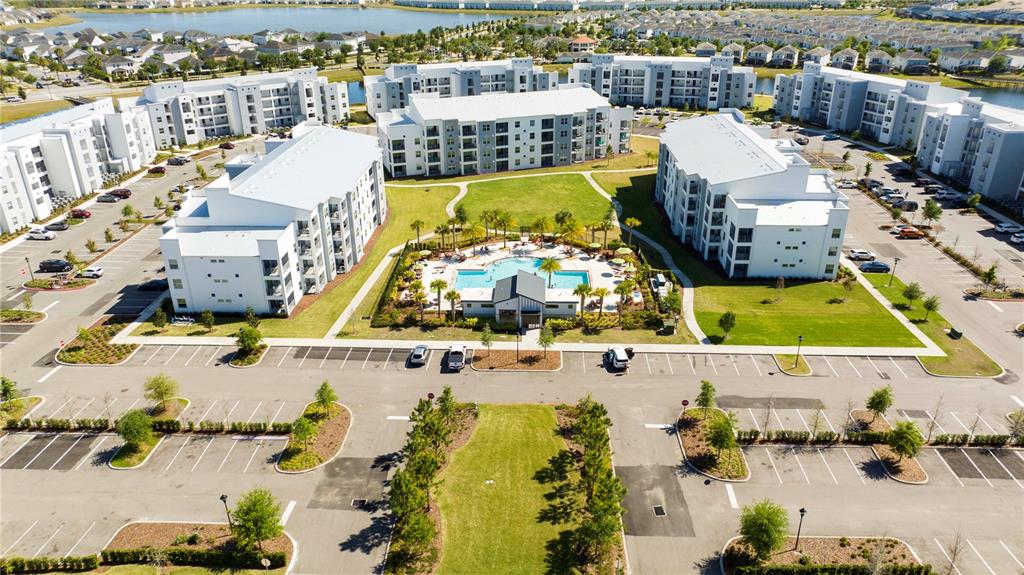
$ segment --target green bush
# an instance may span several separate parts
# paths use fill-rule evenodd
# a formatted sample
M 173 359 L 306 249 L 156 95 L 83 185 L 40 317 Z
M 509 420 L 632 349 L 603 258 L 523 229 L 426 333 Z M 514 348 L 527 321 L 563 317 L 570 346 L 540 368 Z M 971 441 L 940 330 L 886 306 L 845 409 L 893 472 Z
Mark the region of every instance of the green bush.
M 664 326 L 664 320 L 660 315 L 652 311 L 643 310 L 639 311 L 624 313 L 622 319 L 622 329 L 627 330 L 647 329 L 650 330 L 661 330 Z
M 836 432 L 828 431 L 823 431 L 815 434 L 813 440 L 816 443 L 826 444 L 837 443 L 840 439 L 840 434 Z
M 546 325 L 556 332 L 574 329 L 577 325 L 577 321 L 575 319 L 565 319 L 553 318 L 546 321 Z
M 276 569 L 286 566 L 286 555 L 281 552 L 238 551 L 233 553 L 227 553 L 216 550 L 185 548 L 171 548 L 163 550 L 168 560 L 174 565 L 228 568 L 238 568 L 259 569 L 263 568 L 260 561 L 264 557 L 271 561 L 268 569 Z M 103 550 L 102 555 L 102 563 L 111 565 L 148 563 L 153 554 L 154 550 L 149 548 L 125 549 Z
M 751 565 L 739 567 L 734 571 L 735 575 L 872 575 L 871 568 L 865 565 L 808 565 L 796 564 L 794 565 Z M 891 565 L 884 567 L 881 573 L 888 575 L 930 575 L 932 571 L 931 566 L 927 565 Z
M 90 571 L 99 567 L 99 555 L 88 555 L 84 556 L 55 558 L 48 557 L 36 558 L 9 557 L 0 559 L 0 574 L 39 573 L 58 571 L 68 572 L 75 571 Z
M 171 433 L 175 433 L 180 431 L 182 427 L 180 420 L 153 420 L 152 425 L 153 432 Z
M 793 443 L 798 444 L 807 443 L 810 439 L 810 432 L 805 431 L 785 430 L 767 430 L 764 434 L 765 441 L 784 443 Z
M 934 438 L 933 443 L 943 445 L 966 445 L 969 440 L 969 434 L 939 434 Z
M 760 436 L 760 431 L 756 429 L 749 430 L 737 430 L 737 441 L 743 443 L 753 443 L 757 441 Z
M 998 434 L 996 435 L 975 435 L 970 441 L 970 445 L 995 446 L 1004 446 L 1011 442 L 1011 436 Z
M 888 432 L 864 431 L 852 432 L 847 433 L 846 439 L 849 443 L 862 444 L 870 444 L 887 443 L 888 437 Z

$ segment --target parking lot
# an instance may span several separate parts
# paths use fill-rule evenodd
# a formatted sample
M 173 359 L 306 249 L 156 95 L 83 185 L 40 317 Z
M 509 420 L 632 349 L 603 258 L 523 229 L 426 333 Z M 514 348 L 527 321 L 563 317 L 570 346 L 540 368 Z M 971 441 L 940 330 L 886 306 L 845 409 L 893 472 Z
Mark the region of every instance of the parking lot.
M 94 521 L 80 520 L 57 521 L 52 517 L 41 516 L 37 519 L 25 518 L 6 520 L 0 525 L 0 538 L 4 543 L 0 550 L 4 556 L 16 556 L 29 558 L 46 556 L 59 557 L 91 553 L 102 549 L 123 523 L 119 521 L 106 519 Z

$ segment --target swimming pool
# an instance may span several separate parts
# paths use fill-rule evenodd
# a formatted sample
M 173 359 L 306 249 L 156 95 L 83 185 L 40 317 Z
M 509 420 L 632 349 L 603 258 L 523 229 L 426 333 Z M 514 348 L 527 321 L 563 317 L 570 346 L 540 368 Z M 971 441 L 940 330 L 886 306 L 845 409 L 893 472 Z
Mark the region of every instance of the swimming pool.
M 458 270 L 455 282 L 455 289 L 476 288 L 493 288 L 498 280 L 513 276 L 520 270 L 525 270 L 539 275 L 547 281 L 547 274 L 538 271 L 541 262 L 539 258 L 517 257 L 498 260 L 487 266 L 482 270 Z M 561 271 L 554 274 L 551 287 L 558 289 L 573 289 L 580 284 L 589 284 L 589 274 L 585 271 Z

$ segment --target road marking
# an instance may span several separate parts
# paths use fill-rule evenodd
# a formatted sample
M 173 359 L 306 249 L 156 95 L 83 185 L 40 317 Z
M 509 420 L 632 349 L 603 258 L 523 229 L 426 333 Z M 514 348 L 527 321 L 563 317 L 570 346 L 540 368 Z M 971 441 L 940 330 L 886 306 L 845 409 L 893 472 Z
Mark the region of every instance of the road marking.
M 991 575 L 996 575 L 995 572 L 969 539 L 965 539 L 965 540 L 974 552 L 982 562 Z
M 146 366 L 149 362 L 151 360 L 160 352 L 163 346 L 155 346 L 155 349 L 153 354 L 147 358 L 143 364 L 143 366 Z
M 369 358 L 372 354 L 373 348 L 371 347 L 368 353 L 361 366 L 361 370 L 365 369 L 365 366 L 368 361 Z
M 962 575 L 958 567 L 952 561 L 944 548 L 940 542 L 934 537 L 933 540 L 945 558 L 947 562 L 951 564 L 953 568 L 958 575 Z
M 216 404 L 220 401 L 215 399 L 210 405 L 206 411 L 203 414 L 198 421 L 201 423 L 205 420 L 207 416 Z
M 250 423 L 255 416 L 258 410 L 262 405 L 263 401 L 261 399 L 261 402 L 260 400 L 252 413 L 246 421 L 246 423 Z
M 277 418 L 280 413 L 285 405 L 285 401 L 282 401 L 281 405 L 272 417 L 270 421 L 270 423 L 277 421 Z
M 60 413 L 61 410 L 71 402 L 74 398 L 69 398 L 55 410 L 51 413 L 48 419 L 54 419 L 56 415 Z
M 748 408 L 748 411 L 754 424 L 756 430 L 760 433 L 761 430 L 757 421 L 757 419 L 754 414 L 751 408 Z
M 585 352 L 581 352 L 580 354 L 583 371 L 584 375 L 586 372 L 586 359 Z
M 863 377 L 859 371 L 855 366 L 852 361 L 851 361 L 849 356 L 844 356 L 847 360 L 849 364 L 853 369 L 859 378 Z
M 214 351 L 212 355 L 208 359 L 204 365 L 204 367 L 209 365 L 212 360 L 216 357 L 220 349 L 220 346 L 217 346 Z
M 217 471 L 219 473 L 225 464 L 234 448 L 237 444 L 239 440 L 234 440 L 229 450 L 223 459 L 220 465 L 218 466 Z
M 850 454 L 847 448 L 843 448 L 843 452 L 847 457 L 851 465 L 854 469 L 859 479 L 861 480 L 862 484 L 867 484 L 861 472 L 857 467 Z
M 64 527 L 66 525 L 62 523 L 56 530 L 39 548 L 32 556 L 32 558 L 35 558 L 42 553 L 45 548 Z
M 693 375 L 696 375 L 695 364 L 693 359 L 693 355 L 688 354 L 687 355 L 691 369 Z
M 296 505 L 296 501 L 291 500 L 287 505 L 281 517 L 280 522 L 280 526 L 285 526 L 290 517 L 290 516 Z
M 880 377 L 884 375 L 873 361 L 870 356 L 865 356 L 868 361 L 871 365 L 876 371 L 876 372 Z
M 41 310 L 40 311 L 44 313 L 51 309 L 60 303 L 60 301 L 58 300 L 51 303 L 45 307 Z
M 940 433 L 946 433 L 945 431 L 939 422 L 937 418 L 934 418 L 936 427 L 939 429 Z M 933 420 L 933 416 L 926 410 L 925 412 L 929 419 L 929 420 Z
M 91 460 L 92 456 L 105 442 L 108 436 L 103 436 L 98 444 L 74 467 L 74 470 L 78 470 L 85 462 Z
M 319 365 L 318 369 L 322 369 L 329 355 L 333 349 L 334 348 L 328 348 L 326 352 Z
M 197 459 L 190 472 L 194 472 L 210 447 L 214 441 L 213 436 L 208 438 L 207 446 L 203 450 L 200 455 Z
M 1024 408 L 1024 401 L 1023 401 L 1018 397 L 1014 395 L 1010 395 L 1011 399 L 1020 407 Z
M 91 398 L 84 406 L 72 415 L 71 415 L 70 419 L 77 419 L 80 414 L 86 409 L 87 409 L 90 404 L 95 400 L 95 398 Z
M 43 383 L 63 367 L 63 365 L 59 365 L 54 367 L 54 368 L 39 379 L 36 383 Z
M 833 366 L 829 360 L 827 356 L 821 356 L 824 360 L 830 369 L 833 373 L 835 377 L 839 377 L 839 375 L 837 371 Z
M 713 359 L 710 355 L 711 354 L 706 354 L 707 359 L 710 360 L 711 365 L 717 377 L 718 371 Z
M 86 435 L 82 433 L 73 443 L 51 466 L 48 470 L 53 470 L 56 466 L 82 439 L 86 437 Z
M 830 466 L 824 456 L 822 451 L 819 447 L 817 450 L 819 455 L 820 456 L 835 484 L 838 485 L 839 483 Z
M 22 289 L 21 289 L 7 299 L 6 301 L 11 301 L 17 298 L 23 294 L 28 290 Z
M 53 438 L 45 447 L 38 451 L 36 455 L 29 461 L 26 464 L 22 469 L 27 469 L 29 465 L 30 465 L 37 459 L 53 444 L 60 435 L 61 434 L 55 434 Z
M 988 454 L 992 456 L 999 465 L 1013 480 L 1018 486 L 1024 489 L 1024 484 L 1021 483 L 1013 474 L 999 459 L 992 450 L 988 450 Z
M 647 423 L 643 425 L 647 429 L 673 429 L 675 426 L 672 424 L 663 424 Z
M 807 424 L 801 413 L 798 408 L 796 412 L 803 425 L 804 426 L 806 431 L 810 433 L 812 431 L 811 430 Z
M 283 362 L 288 356 L 293 348 L 289 346 L 278 362 L 276 366 L 276 367 L 280 367 Z
M 247 472 L 251 464 L 263 443 L 261 438 L 257 443 L 246 465 L 243 469 L 243 473 Z
M 731 508 L 736 509 L 738 508 L 738 503 L 734 491 L 733 487 L 731 483 L 725 483 L 726 492 L 728 497 Z
M 165 468 L 164 471 L 168 471 L 184 448 L 190 442 L 190 438 L 185 438 L 182 444 L 177 451 Z
M 670 375 L 674 376 L 674 370 L 671 364 L 671 360 L 669 354 L 665 352 L 665 357 L 670 373 Z
M 831 432 L 835 433 L 837 431 L 836 430 L 833 426 L 827 416 L 823 409 L 821 413 L 822 418 L 824 419 L 826 423 L 829 427 Z
M 971 430 L 956 416 L 955 412 L 950 412 L 950 414 L 964 429 L 966 431 L 973 436 L 973 434 L 971 434 Z
M 999 542 L 1007 553 L 1009 554 L 1014 561 L 1020 568 L 1024 569 L 1024 565 L 1013 553 L 1003 541 L 999 540 Z
M 979 473 L 986 482 L 990 487 L 994 487 L 990 480 L 988 479 L 980 469 L 973 461 L 964 449 L 960 448 L 961 453 L 970 461 L 972 465 Z
M 980 422 L 984 424 L 989 430 L 992 434 L 999 434 L 999 432 L 992 426 L 982 417 L 981 417 L 979 412 L 978 417 L 980 421 Z
M 224 421 L 225 425 L 227 425 L 228 421 L 228 419 L 235 409 L 236 409 L 240 402 L 240 400 L 236 400 L 235 404 L 234 404 L 225 416 Z
M 736 372 L 737 376 L 741 376 L 738 366 L 734 357 L 731 353 L 729 357 Z
M 773 414 L 779 426 L 780 430 L 785 430 L 785 427 L 780 418 L 778 415 L 777 411 L 773 409 L 771 409 L 772 416 Z
M 94 528 L 98 521 L 93 521 L 92 523 L 70 549 L 65 553 L 64 557 L 70 557 L 74 551 L 90 531 Z
M 649 374 L 653 374 L 649 360 L 649 354 L 644 353 L 643 356 L 645 360 L 645 362 L 649 372 Z
M 386 420 L 395 421 L 410 421 L 409 416 L 397 416 L 391 415 L 393 416 L 388 416 L 387 415 Z
M 999 312 L 1001 312 L 1005 311 L 993 302 L 989 300 L 985 300 L 989 305 Z
M 184 367 L 188 367 L 188 366 L 192 360 L 199 352 L 202 348 L 202 346 L 196 346 L 196 348 L 192 355 L 189 358 L 184 365 Z
M 965 485 L 951 468 L 942 455 L 941 452 L 936 449 L 935 451 L 937 456 L 950 473 L 951 473 L 960 485 L 962 487 L 966 486 Z
M 393 354 L 394 348 L 389 348 L 389 351 L 384 363 L 382 367 L 382 369 L 386 369 L 387 366 L 390 360 L 391 355 Z
M 889 358 L 891 362 L 904 377 L 905 378 L 909 378 L 909 377 L 899 366 L 895 361 L 893 357 L 890 356 Z
M 770 453 L 770 450 L 765 446 L 765 451 L 780 484 L 784 483 L 783 482 L 778 470 Z
M 38 521 L 34 521 L 26 530 L 11 546 L 7 548 L 3 555 L 9 555 L 11 551 L 38 523 Z
M 347 353 L 340 368 L 340 369 L 344 369 L 344 368 L 351 353 L 353 348 L 349 348 Z
M 752 363 L 757 371 L 759 377 L 763 375 L 753 355 L 749 355 L 747 356 L 751 359 Z
M 804 468 L 796 452 L 796 448 L 793 446 L 792 451 L 795 459 L 804 477 L 807 484 L 810 484 L 809 477 L 808 477 Z
M 169 364 L 180 350 L 181 350 L 183 346 L 178 346 L 178 347 L 172 354 L 163 364 L 165 366 Z

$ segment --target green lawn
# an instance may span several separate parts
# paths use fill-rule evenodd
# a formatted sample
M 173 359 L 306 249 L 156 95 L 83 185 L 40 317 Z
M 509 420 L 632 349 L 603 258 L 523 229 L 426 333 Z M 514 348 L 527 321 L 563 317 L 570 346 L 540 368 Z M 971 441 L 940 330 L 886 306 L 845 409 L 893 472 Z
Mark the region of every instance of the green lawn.
M 361 70 L 355 67 L 348 68 L 343 68 L 318 71 L 318 76 L 325 77 L 330 82 L 344 82 L 361 81 L 363 77 L 363 74 Z
M 716 322 L 725 311 L 733 311 L 737 317 L 736 325 L 726 343 L 744 345 L 795 345 L 798 334 L 804 336 L 804 345 L 835 346 L 918 346 L 922 345 L 894 317 L 861 286 L 857 285 L 845 303 L 827 303 L 834 298 L 841 298 L 844 294 L 840 284 L 829 282 L 789 282 L 780 302 L 767 304 L 760 302 L 775 298 L 774 282 L 738 282 L 725 279 L 673 236 L 663 215 L 653 198 L 655 174 L 651 173 L 594 174 L 596 182 L 623 205 L 623 217 L 635 217 L 642 221 L 641 231 L 667 248 L 676 263 L 695 283 L 695 312 L 699 325 L 709 337 L 719 337 L 723 334 Z
M 446 218 L 444 207 L 458 194 L 458 188 L 451 186 L 429 187 L 405 188 L 386 187 L 389 209 L 388 218 L 375 241 L 357 267 L 340 278 L 340 283 L 299 314 L 286 319 L 274 318 L 263 319 L 259 327 L 265 337 L 322 337 L 341 313 L 389 250 L 404 241 L 415 238 L 415 234 L 408 226 L 414 219 L 423 219 L 427 224 L 424 229 L 431 230 Z M 218 317 L 217 324 L 210 333 L 198 326 L 167 326 L 158 334 L 167 336 L 198 335 L 232 336 L 245 324 L 241 316 Z M 135 331 L 134 335 L 153 334 L 157 328 L 147 321 Z M 368 302 L 375 302 L 384 284 L 378 284 L 367 297 Z
M 543 215 L 552 221 L 555 214 L 561 210 L 568 210 L 574 214 L 579 222 L 585 225 L 601 221 L 610 209 L 610 203 L 593 189 L 583 176 L 576 174 L 556 175 L 472 183 L 468 186 L 469 194 L 458 204 L 464 206 L 471 221 L 477 221 L 483 210 L 507 209 L 515 218 L 517 226 L 523 225 L 527 226 Z
M 791 375 L 799 376 L 812 375 L 812 370 L 802 353 L 798 358 L 796 354 L 775 354 L 774 357 L 777 363 L 783 371 Z
M 760 67 L 754 67 L 754 72 L 758 78 L 775 78 L 777 74 L 791 75 L 797 73 L 802 72 L 802 68 L 782 68 Z
M 64 99 L 17 104 L 6 104 L 0 105 L 0 123 L 6 123 L 28 118 L 55 111 L 70 108 L 71 104 Z
M 568 526 L 538 522 L 538 515 L 546 506 L 545 493 L 551 488 L 533 479 L 536 473 L 547 466 L 547 460 L 566 445 L 555 433 L 556 421 L 553 407 L 538 405 L 481 405 L 477 426 L 469 442 L 453 454 L 449 465 L 442 474 L 437 496 L 441 514 L 444 545 L 438 573 L 443 575 L 497 573 L 504 575 L 547 573 L 545 545 Z
M 283 575 L 287 568 L 281 568 L 272 570 L 252 569 L 235 570 L 231 569 L 215 569 L 198 567 L 178 566 L 171 566 L 160 568 L 153 565 L 116 565 L 114 566 L 103 566 L 96 571 L 77 572 L 77 575 L 96 575 L 102 573 L 102 575 Z M 63 575 L 60 571 L 52 575 Z
M 928 320 L 924 321 L 925 311 L 918 300 L 910 311 L 906 309 L 907 301 L 902 295 L 905 285 L 899 278 L 893 278 L 892 287 L 888 287 L 890 274 L 865 274 L 868 280 L 890 301 L 902 309 L 903 313 L 913 322 L 947 354 L 945 357 L 922 357 L 921 361 L 928 370 L 938 375 L 961 376 L 984 376 L 989 377 L 998 375 L 1002 372 L 998 365 L 966 337 L 956 340 L 950 338 L 944 330 L 950 327 L 949 322 L 939 313 L 928 314 Z

